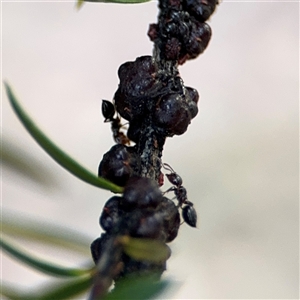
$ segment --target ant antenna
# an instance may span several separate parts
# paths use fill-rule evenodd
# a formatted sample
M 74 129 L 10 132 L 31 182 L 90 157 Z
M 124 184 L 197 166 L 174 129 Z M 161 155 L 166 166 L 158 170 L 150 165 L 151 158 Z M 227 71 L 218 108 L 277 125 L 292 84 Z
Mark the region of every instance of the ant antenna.
M 166 170 L 171 172 L 172 173 L 176 173 L 172 167 L 168 164 L 166 163 L 162 163 L 162 167 Z

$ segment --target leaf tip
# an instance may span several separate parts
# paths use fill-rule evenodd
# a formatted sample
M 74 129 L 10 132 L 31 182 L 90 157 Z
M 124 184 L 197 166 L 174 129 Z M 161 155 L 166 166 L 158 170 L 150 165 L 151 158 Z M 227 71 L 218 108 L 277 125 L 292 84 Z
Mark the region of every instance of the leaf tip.
M 82 6 L 84 4 L 84 0 L 78 0 L 76 4 L 76 8 L 79 12 L 79 10 Z
M 6 92 L 7 94 L 9 89 L 10 90 L 9 84 L 8 84 L 6 80 L 3 80 L 4 87 L 5 87 Z

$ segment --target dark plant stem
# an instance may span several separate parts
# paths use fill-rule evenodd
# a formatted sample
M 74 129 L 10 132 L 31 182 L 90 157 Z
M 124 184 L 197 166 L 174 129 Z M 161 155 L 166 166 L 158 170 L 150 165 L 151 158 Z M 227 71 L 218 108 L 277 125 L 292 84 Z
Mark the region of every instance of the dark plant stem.
M 96 271 L 93 280 L 93 287 L 89 296 L 89 300 L 100 299 L 106 295 L 108 290 L 112 284 L 114 277 L 121 271 L 122 265 L 120 261 L 122 253 L 122 245 L 118 242 L 118 238 L 116 236 L 112 236 L 105 245 L 103 249 L 103 253 L 99 261 L 98 260 Z
M 217 3 L 217 0 L 159 0 L 159 10 L 158 23 L 150 25 L 148 35 L 154 43 L 153 55 L 138 57 L 135 61 L 122 64 L 118 71 L 120 82 L 114 97 L 114 105 L 106 100 L 104 108 L 104 117 L 112 122 L 114 137 L 118 145 L 114 146 L 104 155 L 99 167 L 99 175 L 124 186 L 124 193 L 122 197 L 112 197 L 106 203 L 100 218 L 100 225 L 106 232 L 91 245 L 93 258 L 97 265 L 97 273 L 90 299 L 93 300 L 103 296 L 114 279 L 117 289 L 119 279 L 132 274 L 146 274 L 153 271 L 159 278 L 166 268 L 167 257 L 162 261 L 136 260 L 126 254 L 118 240 L 120 236 L 154 239 L 166 244 L 176 238 L 180 224 L 180 209 L 184 220 L 190 227 L 196 227 L 197 215 L 192 202 L 188 201 L 186 189 L 182 185 L 182 179 L 169 165 L 162 163 L 162 154 L 166 138 L 185 133 L 192 119 L 197 115 L 199 95 L 195 89 L 185 86 L 179 75 L 178 66 L 188 60 L 195 58 L 205 50 L 211 37 L 211 29 L 205 22 L 213 12 Z M 175 193 L 178 205 L 163 195 L 159 188 L 163 183 L 162 165 L 168 170 L 167 178 L 174 186 L 168 190 Z M 118 119 L 113 118 L 114 112 L 130 122 L 126 138 L 119 131 Z M 127 140 L 135 141 L 135 146 L 127 147 Z
M 149 125 L 144 127 L 141 131 L 141 139 L 137 145 L 137 152 L 141 158 L 141 163 L 140 176 L 150 178 L 156 181 L 158 180 L 160 173 L 162 152 L 165 141 L 165 138 L 158 135 L 153 128 L 150 123 Z

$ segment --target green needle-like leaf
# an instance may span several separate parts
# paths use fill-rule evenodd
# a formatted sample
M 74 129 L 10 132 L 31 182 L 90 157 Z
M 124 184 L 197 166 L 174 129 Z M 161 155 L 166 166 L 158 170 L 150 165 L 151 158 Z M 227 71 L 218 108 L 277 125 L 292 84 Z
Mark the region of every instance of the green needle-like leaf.
M 160 275 L 154 274 L 150 275 L 129 276 L 126 278 L 119 281 L 117 286 L 112 292 L 105 296 L 103 300 L 121 300 L 125 299 L 136 300 L 141 300 L 152 299 L 155 297 L 160 300 L 162 298 L 157 298 L 160 293 L 166 290 L 167 287 L 169 287 L 169 282 L 164 280 L 158 281 Z
M 88 183 L 101 188 L 109 190 L 115 193 L 120 193 L 124 190 L 122 188 L 101 177 L 98 177 L 82 166 L 64 152 L 49 139 L 38 127 L 24 110 L 19 103 L 8 84 L 4 82 L 5 86 L 7 95 L 14 110 L 20 120 L 31 135 L 42 148 L 59 164 L 71 173 L 82 180 Z
M 53 285 L 45 288 L 44 287 L 42 292 L 29 293 L 27 292 L 17 291 L 15 287 L 10 287 L 2 283 L 1 290 L 1 294 L 9 299 L 16 300 L 55 300 L 70 299 L 74 299 L 74 297 L 79 295 L 86 291 L 90 288 L 92 283 L 91 276 L 83 276 L 72 280 L 68 280 L 66 283 Z
M 90 288 L 92 284 L 92 280 L 90 276 L 89 277 L 79 278 L 81 279 L 71 281 L 66 284 L 63 284 L 59 286 L 52 289 L 49 288 L 47 292 L 42 295 L 39 296 L 35 299 L 40 300 L 51 300 L 70 299 L 71 297 L 74 299 L 73 297 L 84 292 Z
M 128 236 L 120 237 L 120 241 L 123 246 L 124 252 L 135 259 L 144 261 L 145 260 L 155 262 L 159 262 L 167 260 L 170 256 L 170 249 L 165 243 L 153 239 L 141 238 L 133 238 Z
M 29 220 L 15 213 L 2 212 L 1 228 L 1 232 L 9 236 L 16 238 L 21 238 L 27 240 L 58 247 L 64 249 L 69 249 L 70 253 L 78 252 L 83 254 L 89 257 L 90 255 L 89 245 L 90 245 L 92 238 L 89 237 L 76 231 L 48 223 L 44 221 L 33 220 Z
M 84 2 L 89 2 L 106 3 L 111 3 L 128 4 L 134 4 L 143 3 L 151 1 L 152 0 L 78 0 L 76 5 L 78 9 L 82 6 Z
M 83 269 L 67 268 L 59 266 L 53 264 L 37 258 L 33 256 L 26 253 L 26 252 L 6 241 L 2 237 L 0 240 L 0 247 L 10 255 L 27 265 L 43 273 L 56 276 L 68 277 L 72 277 L 81 276 L 90 272 L 92 269 Z
M 42 164 L 32 156 L 23 148 L 19 147 L 10 142 L 12 141 L 3 138 L 0 150 L 1 160 L 2 165 L 7 167 L 23 177 L 32 181 L 45 188 L 51 189 L 59 187 L 59 183 L 50 171 Z

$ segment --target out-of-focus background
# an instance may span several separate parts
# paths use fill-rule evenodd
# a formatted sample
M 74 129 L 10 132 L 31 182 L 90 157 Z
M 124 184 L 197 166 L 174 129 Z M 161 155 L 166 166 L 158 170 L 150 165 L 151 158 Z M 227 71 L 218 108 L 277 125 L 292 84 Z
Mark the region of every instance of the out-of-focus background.
M 180 67 L 180 73 L 186 85 L 197 88 L 201 96 L 200 112 L 184 135 L 169 138 L 166 143 L 163 158 L 182 176 L 190 201 L 194 202 L 200 219 L 197 230 L 182 224 L 177 240 L 170 244 L 173 253 L 165 277 L 174 281 L 176 288 L 163 298 L 177 299 L 238 299 L 299 299 L 299 127 L 299 2 L 223 1 L 209 21 L 213 31 L 212 39 L 204 54 Z M 73 1 L 33 2 L 4 1 L 2 5 L 2 75 L 10 84 L 28 112 L 53 140 L 78 161 L 96 173 L 101 156 L 113 145 L 109 124 L 104 124 L 100 109 L 101 99 L 112 99 L 118 84 L 117 70 L 121 63 L 152 53 L 152 45 L 147 36 L 148 25 L 157 21 L 157 2 L 133 5 L 103 4 L 86 3 L 78 13 Z M 91 241 L 100 235 L 98 220 L 104 203 L 112 194 L 81 182 L 57 165 L 31 138 L 14 115 L 2 90 L 2 135 L 4 142 L 19 147 L 42 165 L 40 178 L 56 184 L 50 188 L 44 188 L 16 174 L 4 166 L 2 172 L 2 213 L 16 219 L 22 216 L 71 228 L 87 235 Z M 28 289 L 46 281 L 46 278 L 17 264 L 3 255 L 2 266 L 2 279 Z M 72 264 L 77 261 L 72 257 L 65 257 Z

